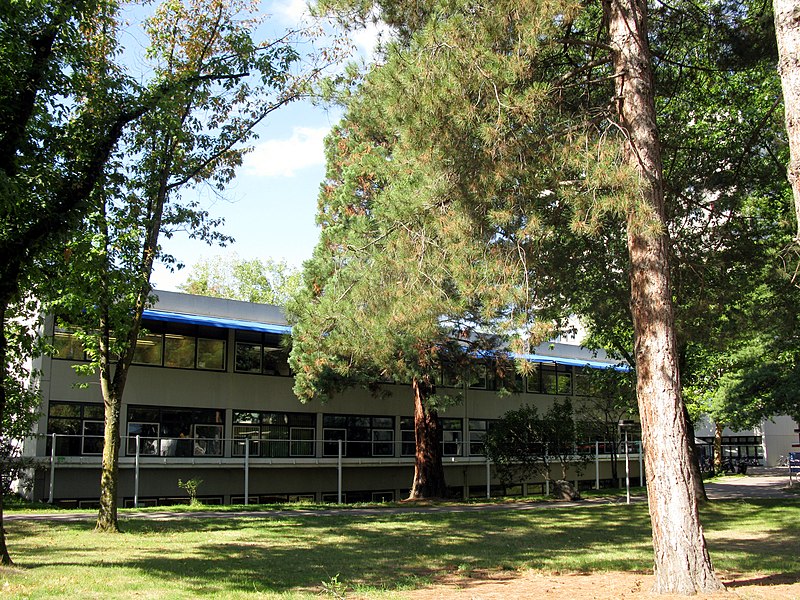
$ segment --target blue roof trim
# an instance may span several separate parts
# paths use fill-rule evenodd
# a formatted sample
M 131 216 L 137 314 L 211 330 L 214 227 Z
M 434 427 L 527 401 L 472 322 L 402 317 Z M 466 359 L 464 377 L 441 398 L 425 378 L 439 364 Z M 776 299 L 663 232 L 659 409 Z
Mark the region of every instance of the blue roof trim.
M 628 365 L 623 363 L 613 363 L 591 360 L 549 356 L 536 354 L 508 353 L 511 358 L 527 360 L 527 361 L 541 363 L 554 363 L 567 366 L 586 367 L 596 369 L 611 369 L 621 372 L 630 372 L 632 368 Z
M 212 316 L 179 313 L 149 309 L 145 309 L 143 317 L 151 320 L 200 325 L 232 329 L 280 334 L 291 334 L 292 328 L 288 325 L 273 324 Z M 596 369 L 611 369 L 622 372 L 629 372 L 631 369 L 629 365 L 622 363 L 613 363 L 591 360 L 532 354 L 508 353 L 511 358 L 540 363 L 553 363 L 567 366 L 586 367 Z M 492 351 L 485 351 L 486 354 L 492 354 Z
M 287 325 L 274 324 L 211 316 L 188 314 L 171 312 L 148 309 L 144 309 L 143 318 L 152 320 L 179 323 L 202 325 L 223 328 L 262 332 L 281 334 L 291 334 L 291 327 Z

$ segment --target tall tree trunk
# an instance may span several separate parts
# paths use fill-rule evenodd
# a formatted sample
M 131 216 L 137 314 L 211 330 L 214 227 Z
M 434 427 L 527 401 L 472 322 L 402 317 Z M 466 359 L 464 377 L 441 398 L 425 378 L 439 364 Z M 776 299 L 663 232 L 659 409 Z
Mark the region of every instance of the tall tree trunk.
M 695 430 L 685 402 L 682 402 L 683 408 L 683 416 L 686 424 L 688 452 L 689 452 L 692 478 L 692 483 L 698 502 L 703 503 L 707 502 L 708 498 L 704 485 L 702 471 L 700 465 L 700 458 L 695 440 Z
M 717 422 L 715 423 L 714 446 L 713 450 L 714 456 L 714 471 L 718 474 L 723 472 L 722 440 L 723 436 L 723 425 Z
M 637 376 L 637 393 L 643 440 L 654 551 L 654 592 L 688 594 L 711 592 L 724 589 L 713 570 L 703 534 L 692 477 L 680 385 L 668 263 L 661 155 L 656 123 L 652 69 L 647 36 L 647 0 L 603 0 L 613 57 L 619 124 L 626 137 L 626 159 L 640 174 L 642 203 L 635 203 L 628 212 L 627 233 L 630 262 L 631 308 L 635 339 L 634 347 Z
M 4 422 L 7 399 L 6 391 L 5 387 L 7 342 L 5 334 L 5 321 L 6 309 L 8 303 L 4 297 L 0 303 L 0 370 L 0 409 L 0 442 L 2 439 L 2 423 Z M 12 565 L 13 562 L 8 552 L 6 544 L 3 516 L 3 498 L 2 489 L 0 489 L 0 565 Z M 0 465 L 0 481 L 5 475 L 5 469 Z
M 426 401 L 435 391 L 433 384 L 426 380 L 421 380 L 415 377 L 412 381 L 412 387 L 414 398 L 415 460 L 414 478 L 408 499 L 437 498 L 442 498 L 446 496 L 446 486 L 442 461 L 442 434 L 440 422 L 436 411 L 427 407 Z
M 796 240 L 800 244 L 800 7 L 795 0 L 773 0 L 775 29 L 778 49 L 778 68 L 781 79 L 784 100 L 785 120 L 790 153 L 787 174 L 792 190 L 797 224 Z
M 102 457 L 100 506 L 95 530 L 99 531 L 113 533 L 119 532 L 118 519 L 118 465 L 120 446 L 120 413 L 121 399 L 114 394 L 104 391 L 105 416 L 104 433 L 104 444 Z

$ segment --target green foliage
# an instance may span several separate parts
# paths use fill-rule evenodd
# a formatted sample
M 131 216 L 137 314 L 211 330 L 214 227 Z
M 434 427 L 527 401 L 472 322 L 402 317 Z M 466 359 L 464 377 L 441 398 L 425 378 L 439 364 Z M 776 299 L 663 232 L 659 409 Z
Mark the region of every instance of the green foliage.
M 542 415 L 535 406 L 524 405 L 518 409 L 509 411 L 488 430 L 485 440 L 485 453 L 495 464 L 499 478 L 507 484 L 530 481 L 535 473 L 549 480 L 551 476 L 550 470 L 553 463 L 560 464 L 562 479 L 566 479 L 566 471 L 570 465 L 580 470 L 588 458 L 577 454 L 576 447 L 577 437 L 571 401 L 567 398 L 557 401 Z
M 178 487 L 185 490 L 189 496 L 189 504 L 193 506 L 199 505 L 200 503 L 197 498 L 198 489 L 203 482 L 203 480 L 197 477 L 194 477 L 185 481 L 179 478 L 177 482 Z
M 296 293 L 301 283 L 301 273 L 283 261 L 252 259 L 243 259 L 234 255 L 218 256 L 194 264 L 185 284 L 179 286 L 182 291 L 193 294 L 284 306 L 292 295 Z

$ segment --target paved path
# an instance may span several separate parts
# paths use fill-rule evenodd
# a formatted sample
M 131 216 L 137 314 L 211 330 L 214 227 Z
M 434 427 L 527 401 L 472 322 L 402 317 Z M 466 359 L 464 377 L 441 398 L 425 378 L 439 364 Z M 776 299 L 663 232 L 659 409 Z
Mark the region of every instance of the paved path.
M 412 505 L 396 507 L 309 509 L 250 511 L 207 511 L 193 512 L 149 511 L 145 512 L 129 511 L 120 513 L 120 520 L 137 519 L 147 519 L 167 521 L 188 518 L 240 518 L 320 516 L 378 516 L 390 514 L 466 512 L 509 510 L 534 510 L 625 503 L 625 496 L 620 497 L 593 498 L 577 502 L 515 502 L 459 505 L 453 504 L 427 506 L 423 505 Z M 706 484 L 707 494 L 711 500 L 758 498 L 800 498 L 797 494 L 788 492 L 788 469 L 754 468 L 747 476 L 729 476 Z M 10 513 L 3 516 L 6 521 L 26 520 L 43 521 L 71 521 L 94 520 L 97 512 L 83 512 L 65 511 L 48 513 Z M 646 501 L 644 496 L 632 497 L 632 502 L 640 503 Z
M 718 499 L 774 498 L 800 498 L 797 494 L 788 491 L 789 481 L 788 467 L 779 468 L 757 467 L 749 469 L 747 476 L 733 476 L 721 478 L 712 482 L 707 482 L 705 487 L 709 498 L 713 500 Z

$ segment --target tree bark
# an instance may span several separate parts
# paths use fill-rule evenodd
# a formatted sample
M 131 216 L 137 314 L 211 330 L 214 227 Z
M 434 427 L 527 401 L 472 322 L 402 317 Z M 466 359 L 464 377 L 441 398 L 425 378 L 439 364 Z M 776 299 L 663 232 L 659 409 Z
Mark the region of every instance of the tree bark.
M 790 153 L 787 175 L 792 190 L 797 224 L 796 241 L 800 244 L 800 8 L 795 0 L 773 0 L 775 30 L 778 49 L 778 70 L 780 75 L 784 101 L 785 121 Z
M 681 394 L 668 262 L 662 165 L 655 113 L 653 74 L 647 36 L 647 0 L 603 0 L 613 58 L 619 126 L 626 136 L 625 160 L 640 173 L 639 202 L 633 202 L 627 214 L 627 239 L 630 263 L 631 307 L 634 330 L 634 348 L 637 373 L 637 394 L 642 430 L 654 551 L 654 592 L 686 594 L 705 593 L 724 589 L 713 570 L 703 534 L 692 477 Z
M 0 308 L 0 370 L 0 379 L 4 380 L 6 373 L 6 354 L 7 342 L 5 334 L 5 315 L 8 302 L 3 298 Z M 0 565 L 12 565 L 13 562 L 7 549 L 3 519 L 3 497 L 2 490 L 0 490 Z M 5 413 L 7 401 L 5 386 L 0 384 L 0 424 L 2 424 L 5 417 Z M 5 475 L 4 470 L 0 466 L 0 479 Z
M 695 440 L 695 430 L 687 408 L 684 402 L 682 402 L 683 408 L 683 415 L 686 425 L 687 435 L 686 439 L 689 453 L 692 478 L 692 485 L 699 503 L 703 503 L 708 502 L 708 497 L 704 485 L 702 471 L 700 465 L 700 459 Z
M 427 398 L 435 392 L 434 385 L 428 381 L 414 378 L 412 384 L 414 399 L 415 460 L 414 478 L 409 496 L 409 500 L 428 498 L 444 498 L 447 492 L 442 461 L 442 433 L 437 411 L 426 407 Z

